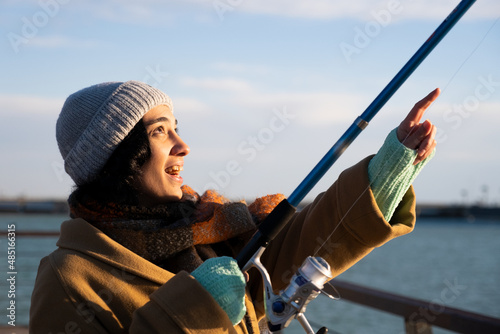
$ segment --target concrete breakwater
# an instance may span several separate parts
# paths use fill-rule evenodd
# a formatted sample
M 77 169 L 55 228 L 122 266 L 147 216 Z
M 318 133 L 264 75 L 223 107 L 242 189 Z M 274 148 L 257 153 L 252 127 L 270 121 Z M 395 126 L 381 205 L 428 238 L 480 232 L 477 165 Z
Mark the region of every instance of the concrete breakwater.
M 8 200 L 0 201 L 0 213 L 65 213 L 69 213 L 69 208 L 67 202 L 64 200 L 24 200 L 21 199 L 17 200 Z
M 500 206 L 465 205 L 435 205 L 427 204 L 417 205 L 417 216 L 421 218 L 465 218 L 470 220 L 479 219 L 486 219 L 497 220 L 500 222 Z
M 421 218 L 464 218 L 469 219 L 480 218 L 498 220 L 500 221 L 500 206 L 463 205 L 443 204 L 417 204 L 417 216 Z M 23 200 L 0 200 L 0 213 L 66 213 L 70 212 L 66 200 Z M 306 205 L 309 203 L 302 203 L 298 209 Z

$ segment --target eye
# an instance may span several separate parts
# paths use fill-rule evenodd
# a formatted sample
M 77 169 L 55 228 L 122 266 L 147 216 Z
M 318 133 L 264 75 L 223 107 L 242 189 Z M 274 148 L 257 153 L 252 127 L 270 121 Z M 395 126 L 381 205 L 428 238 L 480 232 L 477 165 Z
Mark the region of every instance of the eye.
M 163 126 L 159 126 L 155 128 L 152 132 L 152 134 L 156 134 L 165 133 L 165 130 Z

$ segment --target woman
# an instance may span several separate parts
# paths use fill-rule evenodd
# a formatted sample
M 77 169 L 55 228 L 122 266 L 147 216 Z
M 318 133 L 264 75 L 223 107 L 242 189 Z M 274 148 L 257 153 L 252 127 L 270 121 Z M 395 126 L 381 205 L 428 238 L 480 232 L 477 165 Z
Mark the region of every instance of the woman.
M 30 314 L 30 333 L 259 333 L 258 321 L 264 316 L 261 277 L 251 274 L 247 281 L 233 259 L 253 233 L 256 225 L 283 199 L 283 195 L 268 195 L 249 205 L 231 202 L 210 190 L 201 196 L 183 184 L 180 174 L 189 148 L 176 131 L 177 123 L 170 98 L 159 90 L 140 82 L 130 81 L 98 84 L 81 90 L 68 97 L 57 121 L 56 135 L 66 170 L 77 186 L 69 198 L 72 219 L 63 223 L 57 250 L 41 261 L 32 298 Z M 306 257 L 314 253 L 330 262 L 333 276 L 340 274 L 373 249 L 393 238 L 411 232 L 415 221 L 415 198 L 410 184 L 435 150 L 435 127 L 428 121 L 419 123 L 424 111 L 440 93 L 436 89 L 416 105 L 397 129 L 391 132 L 377 155 L 365 159 L 343 172 L 335 183 L 312 203 L 295 215 L 262 256 L 262 262 L 268 270 L 274 287 L 279 290 L 288 285 L 290 276 Z M 327 247 L 322 247 L 324 239 L 334 231 Z

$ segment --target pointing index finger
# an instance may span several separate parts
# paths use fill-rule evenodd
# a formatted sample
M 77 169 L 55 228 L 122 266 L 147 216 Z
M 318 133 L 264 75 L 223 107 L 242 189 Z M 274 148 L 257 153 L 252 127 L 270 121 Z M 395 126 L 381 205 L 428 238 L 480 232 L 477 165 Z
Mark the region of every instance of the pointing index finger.
M 421 100 L 415 104 L 415 105 L 404 120 L 402 126 L 410 128 L 415 125 L 419 123 L 426 109 L 436 100 L 440 93 L 440 89 L 438 87 Z

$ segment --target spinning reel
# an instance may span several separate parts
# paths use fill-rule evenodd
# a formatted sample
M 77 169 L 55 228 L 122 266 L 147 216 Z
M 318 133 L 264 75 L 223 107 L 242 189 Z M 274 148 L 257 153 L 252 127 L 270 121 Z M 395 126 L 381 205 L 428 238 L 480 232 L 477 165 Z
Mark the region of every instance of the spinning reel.
M 268 329 L 273 333 L 279 333 L 290 324 L 293 319 L 297 319 L 304 329 L 307 334 L 315 334 L 304 314 L 308 303 L 313 300 L 321 293 L 322 293 L 333 299 L 335 298 L 322 290 L 327 281 L 332 278 L 331 273 L 330 266 L 322 257 L 307 257 L 302 265 L 292 277 L 288 286 L 277 294 L 273 292 L 272 286 L 269 275 L 267 271 L 260 261 L 260 256 L 264 250 L 263 248 L 262 251 L 255 255 L 247 264 L 246 270 L 255 267 L 260 273 L 263 279 L 265 305 Z M 318 333 L 327 333 L 327 329 L 323 327 Z

